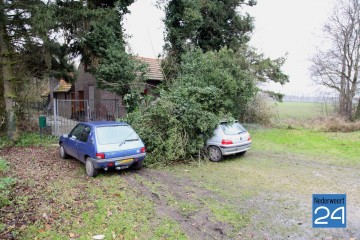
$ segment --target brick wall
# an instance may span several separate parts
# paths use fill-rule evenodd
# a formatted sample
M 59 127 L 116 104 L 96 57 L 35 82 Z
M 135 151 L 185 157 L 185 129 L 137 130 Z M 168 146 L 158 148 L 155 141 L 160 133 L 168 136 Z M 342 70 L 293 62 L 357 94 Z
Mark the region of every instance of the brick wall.
M 75 98 L 79 100 L 79 91 L 84 91 L 84 100 L 89 100 L 89 86 L 94 86 L 94 103 L 88 104 L 95 109 L 91 109 L 91 115 L 93 116 L 93 120 L 114 120 L 117 118 L 125 115 L 126 111 L 125 107 L 122 102 L 122 97 L 108 91 L 99 89 L 96 86 L 96 81 L 92 74 L 85 72 L 83 65 L 80 65 L 78 71 L 78 77 L 75 83 Z

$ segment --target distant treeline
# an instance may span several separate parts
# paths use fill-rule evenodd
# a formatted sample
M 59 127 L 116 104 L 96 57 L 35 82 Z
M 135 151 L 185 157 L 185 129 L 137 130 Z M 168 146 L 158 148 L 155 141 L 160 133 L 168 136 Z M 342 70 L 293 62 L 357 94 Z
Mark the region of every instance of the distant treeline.
M 338 97 L 333 97 L 325 96 L 319 97 L 301 96 L 289 95 L 285 95 L 283 99 L 284 102 L 300 102 L 319 103 L 334 103 L 338 102 Z

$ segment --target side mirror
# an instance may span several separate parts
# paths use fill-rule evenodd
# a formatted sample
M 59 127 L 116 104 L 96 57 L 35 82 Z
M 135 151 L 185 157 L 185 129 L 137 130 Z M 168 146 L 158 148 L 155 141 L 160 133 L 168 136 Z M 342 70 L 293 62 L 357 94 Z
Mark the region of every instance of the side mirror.
M 75 135 L 71 135 L 71 139 L 76 140 L 77 139 Z

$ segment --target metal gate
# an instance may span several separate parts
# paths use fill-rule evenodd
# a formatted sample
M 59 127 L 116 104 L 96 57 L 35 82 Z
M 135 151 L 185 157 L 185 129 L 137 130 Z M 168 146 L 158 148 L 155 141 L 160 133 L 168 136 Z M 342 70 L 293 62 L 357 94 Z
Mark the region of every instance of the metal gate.
M 58 136 L 69 133 L 73 127 L 75 127 L 78 122 L 83 122 L 88 121 L 91 119 L 88 100 L 64 100 L 54 99 L 54 108 L 53 119 L 49 121 L 52 126 L 53 130 L 53 135 Z
M 124 116 L 125 112 L 125 107 L 120 99 L 99 99 L 95 100 L 91 100 L 89 101 L 90 109 L 90 120 L 93 121 L 112 121 L 116 120 L 121 117 Z
M 52 127 L 52 135 L 57 136 L 64 134 L 68 134 L 71 130 L 78 122 L 97 121 L 112 121 L 116 120 L 124 115 L 126 111 L 124 106 L 119 99 L 102 99 L 98 101 L 90 100 L 66 100 L 54 99 L 53 106 L 53 114 L 47 121 Z

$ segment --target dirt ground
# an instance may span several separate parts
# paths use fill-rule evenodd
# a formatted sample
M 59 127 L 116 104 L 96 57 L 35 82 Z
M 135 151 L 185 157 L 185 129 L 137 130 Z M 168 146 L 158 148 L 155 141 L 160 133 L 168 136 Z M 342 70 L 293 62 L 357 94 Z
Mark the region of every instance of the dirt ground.
M 206 165 L 203 169 L 195 168 L 180 172 L 181 166 L 174 169 L 151 169 L 145 168 L 139 171 L 128 171 L 104 173 L 114 177 L 120 177 L 125 181 L 128 188 L 132 188 L 138 196 L 144 197 L 153 203 L 158 218 L 169 218 L 178 223 L 181 229 L 189 239 L 282 239 L 286 238 L 297 239 L 360 239 L 360 195 L 359 183 L 360 169 L 332 165 L 298 159 L 300 156 L 263 156 L 261 152 L 255 152 L 240 161 L 227 160 L 219 170 L 219 165 Z M 98 181 L 103 181 L 107 179 L 92 179 L 85 176 L 83 164 L 73 159 L 66 161 L 59 158 L 57 147 L 28 147 L 3 150 L 0 155 L 10 163 L 9 175 L 17 179 L 14 194 L 14 204 L 1 209 L 1 220 L 6 226 L 0 234 L 0 239 L 17 239 L 14 233 L 21 233 L 40 219 L 45 222 L 45 227 L 64 221 L 58 213 L 63 209 L 72 208 L 79 214 L 85 210 L 80 203 L 77 207 L 60 205 L 52 198 L 44 197 L 52 194 L 57 185 L 76 179 L 79 183 L 76 201 L 80 202 L 88 198 L 85 190 L 94 187 Z M 348 196 L 348 229 L 311 229 L 311 197 L 307 197 L 309 192 L 313 193 L 346 192 Z M 248 223 L 240 227 L 230 221 L 222 220 L 215 216 L 210 203 L 216 202 L 249 216 Z M 213 181 L 216 177 L 220 179 L 232 175 L 227 169 L 235 170 L 240 169 L 232 182 Z M 58 209 L 50 216 L 44 214 L 44 209 Z M 188 211 L 180 204 L 193 207 Z M 276 166 L 269 166 L 269 158 Z M 331 188 L 326 187 L 331 183 Z
M 78 172 L 83 170 L 84 166 L 79 162 L 73 159 L 65 161 L 59 157 L 57 148 L 34 147 L 18 148 L 9 149 L 1 151 L 1 156 L 9 162 L 10 166 L 10 171 L 8 176 L 18 179 L 13 196 L 18 198 L 14 204 L 1 209 L 1 221 L 6 224 L 6 228 L 0 234 L 0 239 L 15 239 L 13 232 L 17 233 L 23 231 L 41 218 L 49 225 L 57 221 L 63 221 L 56 213 L 49 216 L 44 216 L 44 209 L 57 209 L 66 208 L 70 206 L 57 206 L 55 201 L 49 200 L 46 196 L 50 195 L 54 185 L 68 182 L 71 178 L 78 178 L 83 183 L 80 187 L 84 189 L 92 187 L 94 180 L 83 175 L 80 178 Z M 134 171 L 128 170 L 117 173 L 102 173 L 111 175 L 114 177 L 122 177 L 130 187 L 135 188 L 139 196 L 145 196 L 155 204 L 156 212 L 160 218 L 168 217 L 174 220 L 180 224 L 181 228 L 190 239 L 229 239 L 225 233 L 233 227 L 228 224 L 211 220 L 209 210 L 203 211 L 198 211 L 190 216 L 179 213 L 174 206 L 169 205 L 167 198 L 170 194 L 174 194 L 179 201 L 184 200 L 200 206 L 204 204 L 190 196 L 195 195 L 207 196 L 217 198 L 217 196 L 205 189 L 197 187 L 196 184 L 187 179 L 181 180 L 159 170 L 143 169 L 140 171 Z M 155 193 L 150 186 L 156 182 L 162 183 L 159 188 Z M 192 191 L 187 191 L 185 187 L 192 187 Z M 83 200 L 88 197 L 82 196 Z

